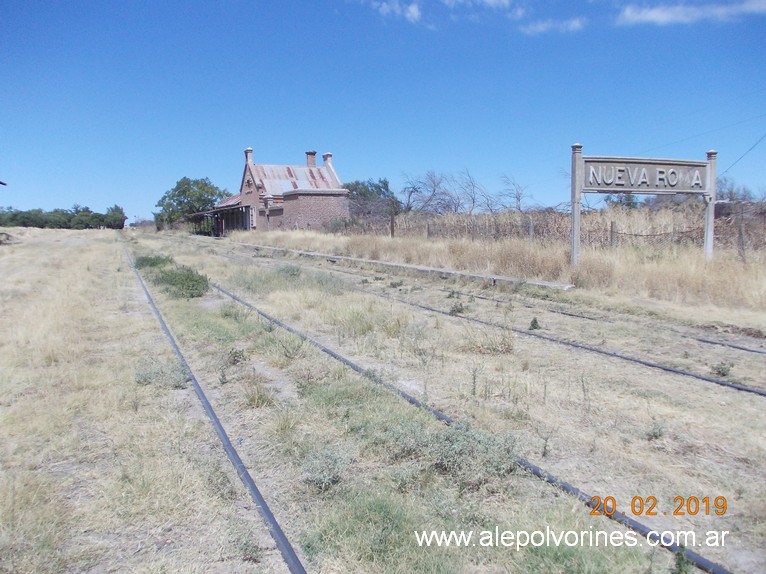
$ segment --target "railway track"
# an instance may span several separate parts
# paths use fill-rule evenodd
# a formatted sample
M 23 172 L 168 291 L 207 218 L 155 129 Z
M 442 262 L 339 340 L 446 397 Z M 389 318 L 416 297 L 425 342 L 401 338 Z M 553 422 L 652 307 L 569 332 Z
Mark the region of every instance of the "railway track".
M 282 528 L 272 512 L 254 480 L 245 466 L 243 462 L 193 371 L 189 365 L 141 275 L 133 264 L 132 258 L 128 252 L 128 259 L 140 285 L 146 297 L 147 301 L 177 359 L 185 371 L 197 397 L 213 427 L 229 460 L 259 512 L 289 571 L 293 574 L 305 574 L 306 570 Z
M 362 366 L 329 347 L 316 340 L 309 341 L 319 348 L 323 347 L 322 351 L 345 364 L 347 366 L 353 368 L 352 364 L 358 366 L 357 372 L 376 382 L 410 403 L 426 410 L 433 416 L 437 418 L 447 425 L 452 425 L 455 421 L 454 415 L 449 415 L 442 410 L 433 407 L 412 395 L 406 390 L 402 390 L 397 386 L 389 383 L 382 378 L 374 374 L 372 370 Z M 544 480 L 561 488 L 565 491 L 587 504 L 592 503 L 592 499 L 581 490 L 571 485 L 564 482 L 552 474 L 547 472 L 525 459 L 521 458 L 517 462 L 519 466 L 526 469 Z M 726 572 L 721 566 L 709 561 L 698 555 L 692 555 L 692 557 L 699 557 L 701 560 L 698 565 L 707 571 L 716 572 Z M 428 308 L 420 304 L 402 300 L 403 301 L 393 301 L 399 304 L 406 304 L 413 308 L 419 308 L 430 313 L 438 313 L 441 315 L 448 315 L 450 314 L 434 307 Z M 223 287 L 220 288 L 226 291 L 225 295 L 235 300 L 240 304 L 254 308 L 247 300 Z M 231 254 L 219 254 L 219 255 L 244 262 L 253 263 L 252 258 L 243 255 Z M 287 323 L 282 323 L 287 330 L 297 336 L 302 337 L 310 337 L 297 329 L 288 325 Z M 483 319 L 478 319 L 477 324 L 493 328 L 504 327 L 503 325 L 493 324 L 490 322 L 482 323 Z M 280 319 L 273 315 L 260 315 L 279 326 Z M 639 523 L 631 525 L 627 521 L 622 523 L 632 527 L 640 532 L 643 525 Z M 364 276 L 343 270 L 333 270 L 334 272 L 345 273 L 351 273 L 358 278 Z M 565 312 L 561 315 L 569 316 L 573 319 L 580 319 L 574 314 L 569 314 Z M 493 302 L 504 301 L 493 298 L 482 296 Z M 451 315 L 451 318 L 457 321 L 466 319 Z M 391 295 L 377 294 L 375 296 L 384 296 L 391 300 Z M 361 291 L 368 294 L 373 294 L 367 289 L 361 289 Z M 270 265 L 263 262 L 257 262 L 262 266 L 267 267 Z M 303 267 L 315 267 L 301 262 Z M 749 349 L 740 349 L 744 353 L 749 353 Z M 588 317 L 586 320 L 600 320 Z M 477 318 L 469 317 L 468 319 L 477 320 Z M 328 269 L 319 267 L 324 271 L 328 271 Z M 272 270 L 276 267 L 271 264 Z M 398 299 L 397 296 L 392 299 Z M 536 468 L 538 473 L 534 472 Z M 689 556 L 688 550 L 686 555 Z M 376 376 L 378 380 L 374 380 Z M 454 290 L 447 290 L 451 292 Z M 517 332 L 519 334 L 525 334 Z
M 513 332 L 522 336 L 539 339 L 553 344 L 561 345 L 627 362 L 716 385 L 738 391 L 766 397 L 766 389 L 752 386 L 690 371 L 665 364 L 653 360 L 599 347 L 578 341 L 565 338 L 552 334 L 543 334 L 530 329 L 511 327 Z M 383 293 L 356 287 L 358 291 L 393 301 L 400 304 L 421 309 L 429 312 L 451 317 L 456 320 L 469 322 L 493 328 L 506 328 L 507 326 L 493 321 L 445 311 L 432 306 Z M 766 354 L 766 351 L 729 342 L 675 332 L 681 337 L 708 345 L 713 345 L 750 354 Z M 547 312 L 588 321 L 612 321 L 606 317 L 597 317 L 553 309 L 543 309 Z M 442 292 L 459 293 L 467 297 L 472 297 L 499 304 L 509 304 L 509 300 L 462 292 L 452 289 L 436 288 Z M 375 275 L 345 270 L 329 269 L 308 264 L 301 261 L 300 265 L 322 270 L 331 273 L 339 273 L 367 279 Z M 244 256 L 219 253 L 219 256 L 237 258 L 252 265 L 265 265 Z M 536 309 L 529 304 L 528 308 Z
M 574 497 L 588 507 L 600 512 L 614 521 L 627 527 L 675 554 L 684 556 L 688 561 L 699 569 L 712 574 L 731 574 L 729 570 L 697 553 L 676 544 L 665 544 L 658 533 L 648 526 L 622 513 L 609 513 L 605 507 L 604 497 L 594 496 L 567 482 L 522 457 L 517 457 L 514 462 L 521 468 L 549 484 Z M 410 404 L 427 412 L 438 420 L 450 426 L 459 423 L 455 419 L 397 387 L 385 381 L 372 370 L 355 362 L 293 327 L 265 312 L 220 285 L 212 285 L 217 291 L 251 310 L 264 319 L 315 347 L 324 353 L 403 399 Z

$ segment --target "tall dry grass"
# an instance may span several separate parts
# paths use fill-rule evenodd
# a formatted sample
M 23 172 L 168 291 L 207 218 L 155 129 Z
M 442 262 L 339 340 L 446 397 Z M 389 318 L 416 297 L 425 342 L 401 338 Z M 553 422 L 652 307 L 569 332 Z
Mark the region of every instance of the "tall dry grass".
M 266 245 L 378 260 L 565 283 L 603 294 L 618 293 L 624 296 L 645 298 L 686 305 L 711 304 L 724 307 L 758 310 L 766 308 L 766 253 L 760 251 L 750 252 L 744 261 L 735 249 L 717 249 L 712 263 L 708 264 L 699 247 L 678 245 L 668 246 L 626 246 L 613 249 L 582 246 L 581 265 L 577 270 L 570 265 L 569 244 L 561 242 L 538 242 L 515 238 L 483 241 L 466 239 L 427 239 L 423 237 L 388 237 L 368 235 L 342 236 L 305 231 L 232 233 L 232 241 Z

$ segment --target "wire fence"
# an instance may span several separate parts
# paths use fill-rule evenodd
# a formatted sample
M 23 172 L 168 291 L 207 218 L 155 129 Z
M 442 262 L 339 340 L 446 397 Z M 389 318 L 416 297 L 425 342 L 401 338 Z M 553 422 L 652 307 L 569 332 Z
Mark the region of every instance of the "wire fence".
M 453 214 L 437 217 L 425 217 L 414 214 L 402 214 L 393 221 L 393 235 L 397 237 L 419 237 L 425 239 L 466 239 L 478 241 L 494 241 L 510 238 L 546 243 L 569 242 L 571 237 L 571 214 L 554 211 L 535 211 L 477 215 Z M 581 246 L 612 248 L 628 246 L 643 246 L 667 249 L 673 246 L 703 246 L 704 236 L 703 213 L 689 211 L 645 212 L 641 210 L 614 210 L 583 214 L 581 225 Z M 742 253 L 766 249 L 766 213 L 751 210 L 747 213 L 721 217 L 715 220 L 715 247 L 736 249 Z M 378 221 L 346 226 L 345 232 L 351 234 L 392 235 L 391 222 Z

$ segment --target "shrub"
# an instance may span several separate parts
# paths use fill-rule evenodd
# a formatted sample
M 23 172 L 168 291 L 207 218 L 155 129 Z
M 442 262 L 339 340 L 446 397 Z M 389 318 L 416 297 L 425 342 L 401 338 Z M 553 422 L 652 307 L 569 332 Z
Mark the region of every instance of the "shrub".
M 196 271 L 189 267 L 183 266 L 179 266 L 174 268 L 160 268 L 152 277 L 153 282 L 162 286 L 167 293 L 172 297 L 179 298 L 193 298 L 203 296 L 209 288 L 209 282 L 207 277 L 200 274 Z
M 141 385 L 157 384 L 163 386 L 175 389 L 180 389 L 185 388 L 189 379 L 188 374 L 182 366 L 176 361 L 165 361 L 152 358 L 141 359 L 136 368 L 134 377 L 136 382 Z
M 711 368 L 712 373 L 720 377 L 728 377 L 731 373 L 731 371 L 734 366 L 734 364 L 730 362 L 726 362 L 722 361 Z
M 300 266 L 293 264 L 286 264 L 281 266 L 277 269 L 277 273 L 288 277 L 295 278 L 301 275 L 302 270 Z
M 246 360 L 246 356 L 244 350 L 232 348 L 228 352 L 226 360 L 227 365 L 234 366 L 238 364 L 242 363 Z
M 138 269 L 162 267 L 173 263 L 173 258 L 170 256 L 140 256 L 135 259 L 135 267 Z
M 454 303 L 453 303 L 449 311 L 449 314 L 455 316 L 453 315 L 458 315 L 462 314 L 466 311 L 466 307 L 464 306 L 462 302 L 458 301 Z
M 446 431 L 434 435 L 429 452 L 434 460 L 434 465 L 436 469 L 452 476 L 463 486 L 475 487 L 485 483 L 490 477 L 508 475 L 515 467 L 515 442 L 510 435 L 497 436 L 478 430 L 473 429 L 467 425 L 455 425 Z
M 321 492 L 325 492 L 341 481 L 343 471 L 346 465 L 345 461 L 341 455 L 332 448 L 327 447 L 320 450 L 312 452 L 306 459 L 304 463 L 304 481 L 311 485 Z

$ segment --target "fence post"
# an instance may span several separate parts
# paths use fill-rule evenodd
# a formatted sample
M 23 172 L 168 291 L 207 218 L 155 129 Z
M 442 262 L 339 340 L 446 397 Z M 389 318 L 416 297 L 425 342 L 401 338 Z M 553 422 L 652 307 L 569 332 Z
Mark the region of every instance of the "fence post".
M 610 221 L 610 245 L 612 249 L 615 249 L 617 244 L 617 226 L 615 221 Z
M 390 236 L 392 239 L 395 235 L 395 218 L 394 214 L 390 214 Z
M 744 204 L 741 204 L 740 211 L 738 219 L 738 248 L 739 254 L 743 262 L 746 263 L 746 235 L 745 231 L 744 210 Z
M 530 217 L 529 216 L 528 225 L 528 237 L 530 242 L 534 240 L 534 220 Z

